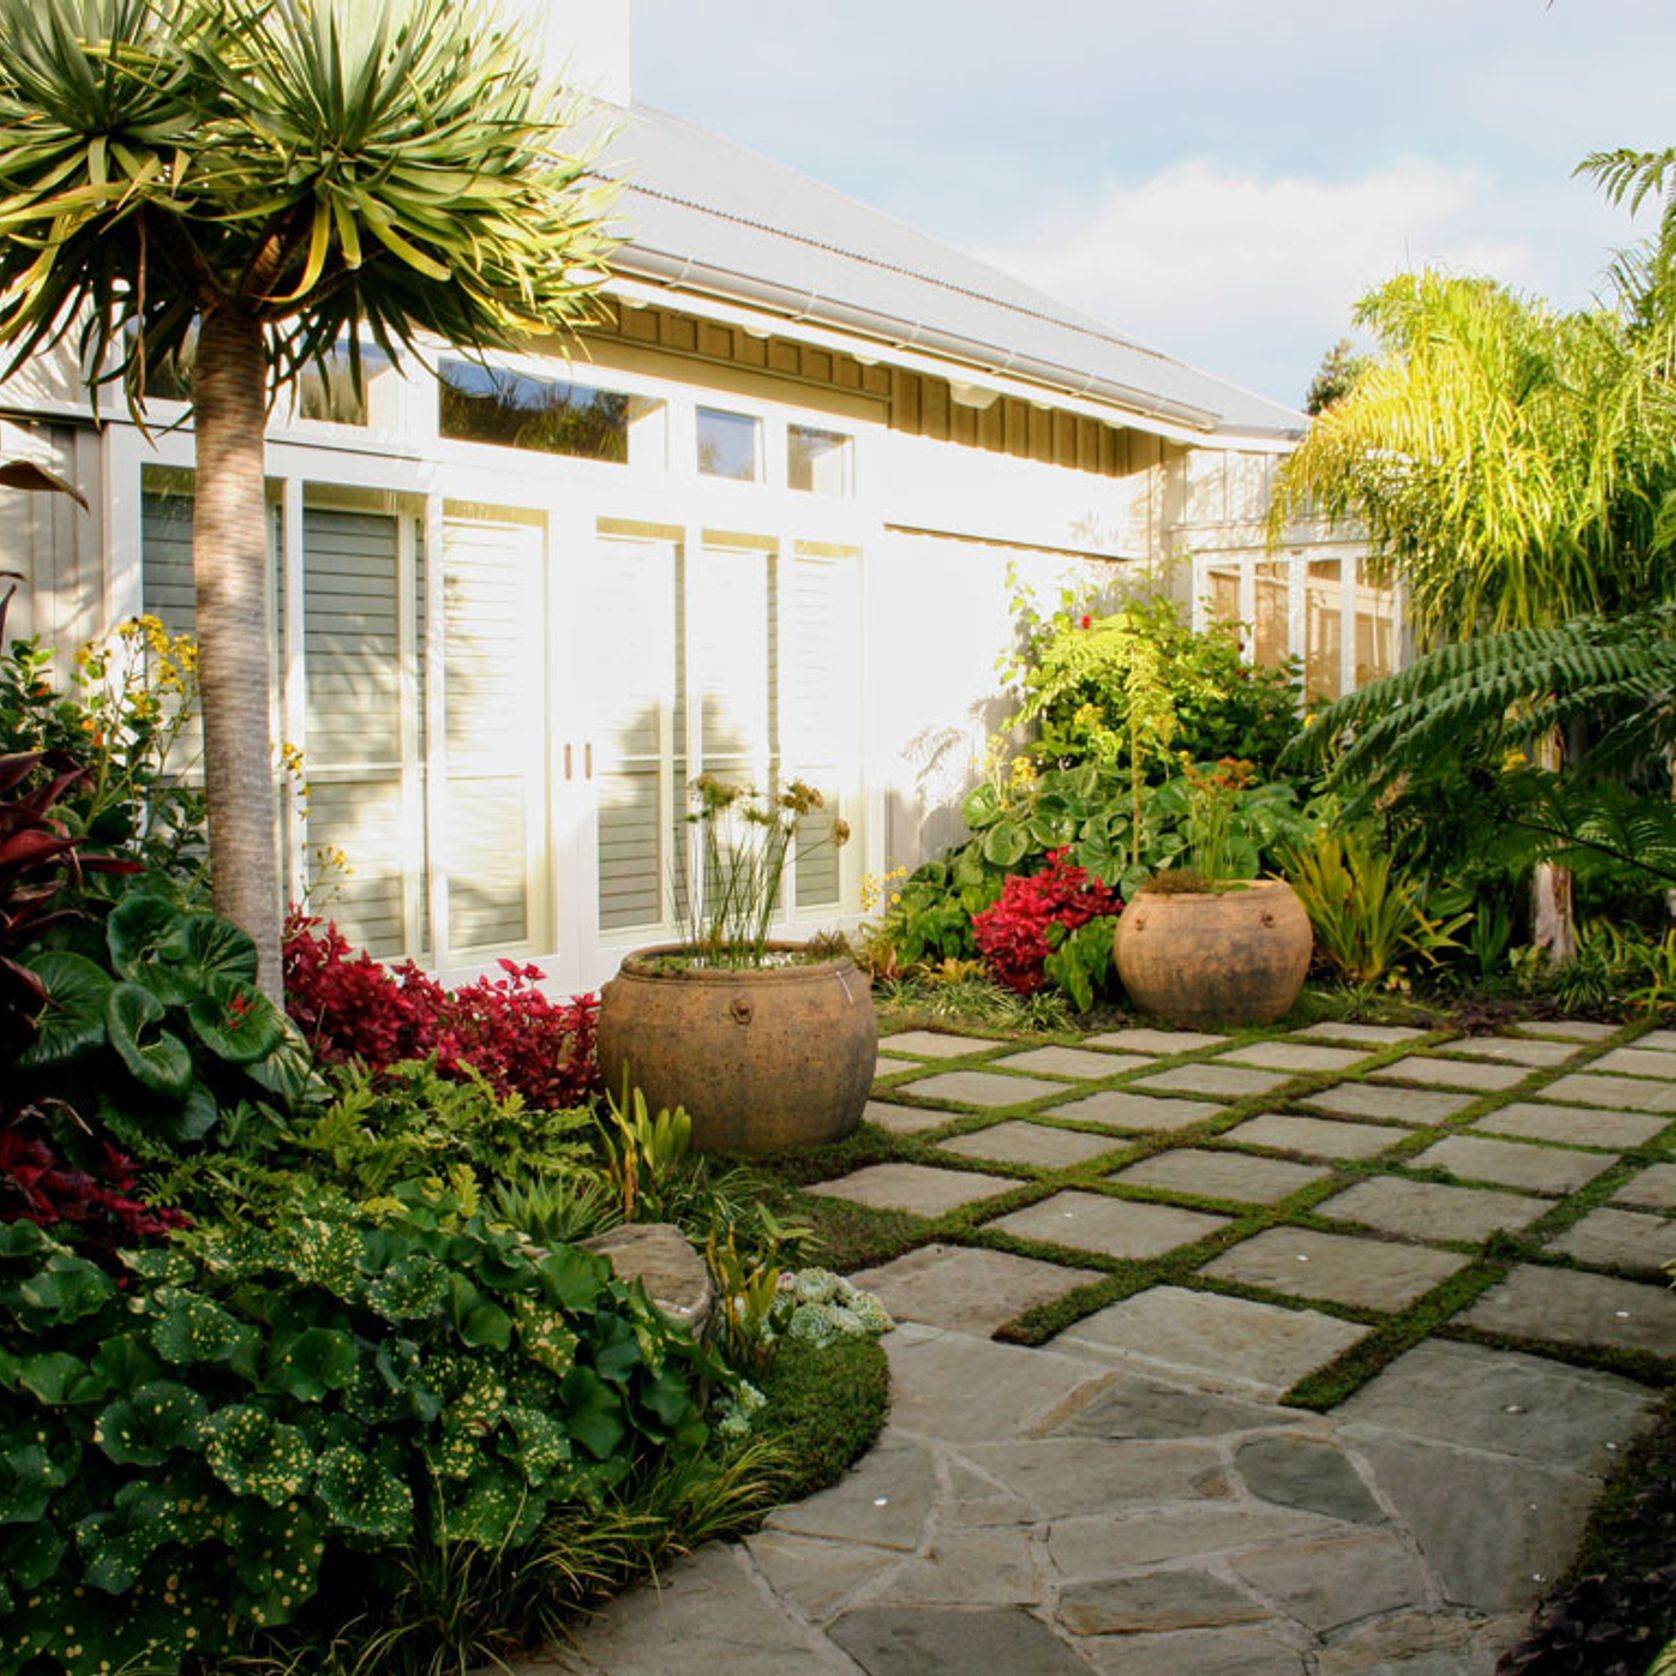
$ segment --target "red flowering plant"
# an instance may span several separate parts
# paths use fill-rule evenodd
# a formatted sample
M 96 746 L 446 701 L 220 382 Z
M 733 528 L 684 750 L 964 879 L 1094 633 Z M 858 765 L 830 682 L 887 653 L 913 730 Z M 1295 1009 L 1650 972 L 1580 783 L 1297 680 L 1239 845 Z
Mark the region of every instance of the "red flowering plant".
M 594 1043 L 598 1003 L 592 994 L 556 1003 L 538 987 L 544 975 L 539 967 L 501 960 L 502 978 L 484 978 L 452 992 L 409 960 L 388 966 L 353 947 L 334 924 L 293 912 L 284 938 L 287 1009 L 323 1064 L 359 1063 L 373 1069 L 434 1057 L 439 1073 L 463 1081 L 475 1069 L 501 1098 L 516 1093 L 533 1109 L 557 1110 L 579 1106 L 602 1090 Z
M 999 981 L 1023 995 L 1033 994 L 1051 982 L 1065 990 L 1081 1012 L 1092 1006 L 1094 990 L 1110 973 L 1112 957 L 1112 922 L 1124 906 L 1116 891 L 1068 859 L 1069 851 L 1065 847 L 1049 853 L 1046 867 L 1032 875 L 1007 877 L 999 900 L 973 917 L 976 945 Z

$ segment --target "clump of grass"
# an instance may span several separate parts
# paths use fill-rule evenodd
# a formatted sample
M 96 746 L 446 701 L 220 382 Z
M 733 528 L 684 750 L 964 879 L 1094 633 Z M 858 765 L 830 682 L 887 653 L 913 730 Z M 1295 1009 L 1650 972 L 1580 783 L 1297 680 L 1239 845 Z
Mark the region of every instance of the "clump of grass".
M 965 1023 L 987 1028 L 1018 1032 L 1071 1030 L 1074 1026 L 1074 1014 L 1065 996 L 1048 989 L 1027 997 L 982 976 L 965 976 L 955 981 L 944 981 L 933 976 L 911 975 L 882 980 L 875 991 L 879 1006 L 902 1016 L 904 1022 Z
M 835 1481 L 876 1440 L 887 1415 L 889 1378 L 886 1354 L 875 1339 L 850 1337 L 839 1339 L 823 1348 L 787 1343 L 760 1386 L 768 1401 L 756 1424 L 763 1442 L 774 1447 L 781 1462 L 775 1481 L 780 1501 L 795 1501 Z

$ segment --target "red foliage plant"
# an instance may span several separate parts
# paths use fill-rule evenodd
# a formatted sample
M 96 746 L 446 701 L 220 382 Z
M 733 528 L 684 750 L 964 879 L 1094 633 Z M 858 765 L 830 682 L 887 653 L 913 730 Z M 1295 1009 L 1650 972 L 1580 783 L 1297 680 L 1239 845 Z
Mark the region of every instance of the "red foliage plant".
M 1046 984 L 1044 964 L 1051 950 L 1047 927 L 1057 923 L 1069 934 L 1097 918 L 1116 916 L 1124 906 L 1116 891 L 1068 860 L 1068 849 L 1049 852 L 1047 866 L 1033 876 L 1008 876 L 999 900 L 973 917 L 976 945 L 1000 981 L 1022 995 L 1032 995 Z
M 0 1222 L 24 1220 L 49 1228 L 84 1252 L 90 1248 L 112 1250 L 188 1225 L 190 1219 L 178 1210 L 149 1206 L 137 1199 L 137 1165 L 107 1142 L 99 1145 L 101 1176 L 96 1177 L 61 1158 L 49 1141 L 8 1127 L 0 1129 Z
M 451 992 L 409 960 L 389 966 L 352 947 L 335 925 L 293 912 L 286 927 L 284 974 L 287 1010 L 311 1044 L 317 1059 L 326 1063 L 360 1062 L 375 1068 L 434 1057 L 441 1073 L 463 1078 L 468 1065 L 486 1078 L 499 1095 L 520 1094 L 528 1106 L 545 1110 L 573 1107 L 601 1091 L 595 1046 L 598 1002 L 591 994 L 556 1003 L 537 987 L 543 976 L 539 967 L 502 960 L 503 978 L 487 977 Z

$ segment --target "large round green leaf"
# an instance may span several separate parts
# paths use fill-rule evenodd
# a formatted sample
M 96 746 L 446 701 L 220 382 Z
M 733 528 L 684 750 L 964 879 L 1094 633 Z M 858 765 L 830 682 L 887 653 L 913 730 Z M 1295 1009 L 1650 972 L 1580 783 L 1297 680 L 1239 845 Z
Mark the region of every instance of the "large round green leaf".
M 46 951 L 27 963 L 48 989 L 48 1003 L 38 1018 L 36 1038 L 18 1061 L 20 1069 L 51 1068 L 66 1064 L 102 1045 L 106 1038 L 106 1004 L 114 986 L 110 977 L 90 959 L 67 951 Z
M 176 1099 L 184 1098 L 194 1082 L 194 1069 L 189 1050 L 173 1033 L 161 1030 L 148 1040 L 144 1032 L 163 1018 L 167 1009 L 157 996 L 137 984 L 125 981 L 111 989 L 105 1005 L 105 1027 L 111 1044 L 135 1079 L 152 1091 Z
M 245 1065 L 266 1057 L 286 1039 L 284 1023 L 278 1008 L 254 986 L 240 979 L 216 978 L 209 992 L 200 994 L 187 1004 L 187 1017 L 200 1041 L 220 1058 L 232 1064 Z
M 249 1405 L 233 1405 L 219 1411 L 204 1424 L 205 1460 L 217 1477 L 238 1495 L 256 1495 L 270 1506 L 279 1507 L 299 1497 L 306 1488 L 314 1459 L 306 1438 L 298 1428 L 279 1423 L 263 1410 Z
M 351 1333 L 314 1326 L 276 1339 L 270 1348 L 267 1384 L 303 1401 L 318 1401 L 329 1392 L 347 1387 L 356 1372 L 359 1356 L 357 1342 Z
M 202 1426 L 209 1409 L 199 1393 L 177 1382 L 160 1380 L 141 1385 L 133 1394 L 108 1405 L 99 1415 L 92 1439 L 109 1459 L 121 1465 L 158 1466 L 175 1450 L 193 1448 L 200 1442 Z
M 257 978 L 258 956 L 253 940 L 236 925 L 214 914 L 195 914 L 187 921 L 184 933 L 184 963 L 204 990 L 211 990 L 220 979 L 245 984 L 254 984 Z
M 176 973 L 185 950 L 184 937 L 186 918 L 174 901 L 154 890 L 137 889 L 127 893 L 106 921 L 106 942 L 115 968 L 128 980 L 140 983 L 168 1004 L 184 1000 L 190 988 Z
M 407 1485 L 369 1456 L 343 1446 L 328 1451 L 318 1462 L 315 1490 L 336 1526 L 352 1533 L 388 1542 L 398 1542 L 411 1535 L 414 1519 L 413 1497 Z
M 1002 819 L 985 832 L 981 841 L 981 849 L 986 860 L 999 867 L 1009 868 L 1017 864 L 1027 852 L 1029 841 L 1025 828 L 1011 819 Z
M 85 1563 L 84 1575 L 89 1585 L 113 1594 L 126 1593 L 135 1584 L 147 1559 L 161 1546 L 177 1538 L 175 1511 L 168 1495 L 161 1487 L 143 1482 L 131 1482 L 117 1492 L 112 1511 L 91 1514 L 76 1526 L 76 1538 Z

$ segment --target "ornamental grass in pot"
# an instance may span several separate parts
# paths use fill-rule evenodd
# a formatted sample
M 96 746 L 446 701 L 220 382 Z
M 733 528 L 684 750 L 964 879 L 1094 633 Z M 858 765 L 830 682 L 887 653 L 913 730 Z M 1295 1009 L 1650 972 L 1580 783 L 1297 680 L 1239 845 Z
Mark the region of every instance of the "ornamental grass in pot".
M 1125 907 L 1114 934 L 1114 960 L 1121 980 L 1135 1007 L 1186 1028 L 1233 1027 L 1272 1022 L 1294 1006 L 1309 969 L 1314 939 L 1308 914 L 1288 883 L 1278 878 L 1235 877 L 1234 800 L 1254 779 L 1250 763 L 1226 759 L 1208 768 L 1186 763 L 1190 866 L 1162 871 L 1141 888 Z
M 632 1082 L 654 1108 L 684 1106 L 692 1118 L 694 1146 L 708 1150 L 756 1153 L 836 1141 L 857 1127 L 872 1083 L 878 1029 L 870 982 L 840 947 L 772 940 L 770 930 L 801 823 L 824 805 L 821 793 L 799 781 L 772 796 L 707 775 L 693 781 L 690 821 L 699 831 L 695 878 L 676 894 L 684 915 L 682 940 L 634 951 L 601 993 L 597 1048 L 607 1087 Z M 822 843 L 845 843 L 849 829 L 836 820 Z

